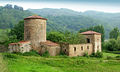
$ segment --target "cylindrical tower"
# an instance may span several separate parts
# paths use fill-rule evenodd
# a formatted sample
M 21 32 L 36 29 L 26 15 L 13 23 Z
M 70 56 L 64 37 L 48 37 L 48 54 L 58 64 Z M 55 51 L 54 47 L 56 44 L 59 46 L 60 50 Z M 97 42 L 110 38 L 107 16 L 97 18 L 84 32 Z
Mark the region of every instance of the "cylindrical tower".
M 48 19 L 44 18 L 43 18 L 39 16 L 30 16 L 26 18 L 24 18 L 24 40 L 27 41 L 31 41 L 31 45 L 33 48 L 34 49 L 38 48 L 40 44 L 40 42 L 46 42 L 46 20 Z

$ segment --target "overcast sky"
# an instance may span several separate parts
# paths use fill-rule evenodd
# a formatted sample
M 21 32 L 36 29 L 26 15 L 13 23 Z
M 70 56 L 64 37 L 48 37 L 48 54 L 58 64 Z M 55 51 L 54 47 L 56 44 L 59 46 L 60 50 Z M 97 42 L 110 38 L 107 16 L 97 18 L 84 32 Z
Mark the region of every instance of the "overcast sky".
M 112 13 L 116 12 L 120 12 L 120 0 L 0 0 L 0 6 L 4 6 L 6 4 L 10 4 L 22 6 L 24 9 L 28 9 L 29 8 L 34 9 L 49 8 L 66 8 L 71 9 L 76 11 L 80 11 L 84 12 L 82 11 L 93 10 L 106 12 L 110 12 Z

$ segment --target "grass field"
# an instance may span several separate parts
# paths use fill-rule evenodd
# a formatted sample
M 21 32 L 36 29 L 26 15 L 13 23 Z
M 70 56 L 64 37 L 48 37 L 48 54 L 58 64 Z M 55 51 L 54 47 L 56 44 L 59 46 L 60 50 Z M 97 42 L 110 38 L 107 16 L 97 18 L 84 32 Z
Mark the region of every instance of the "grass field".
M 3 60 L 1 53 L 0 56 L 0 72 L 8 72 L 7 69 L 6 64 Z
M 14 54 L 10 55 L 3 54 L 4 58 L 4 59 L 8 64 L 8 68 L 9 72 L 120 72 L 120 61 L 118 58 L 117 60 L 115 59 L 107 59 L 107 56 L 112 56 L 112 58 L 116 57 L 117 56 L 119 55 L 117 54 L 104 53 L 104 57 L 102 58 L 92 58 L 88 57 L 90 58 L 84 57 L 71 57 L 63 56 L 47 57 L 49 58 L 38 56 L 26 56 L 18 55 Z

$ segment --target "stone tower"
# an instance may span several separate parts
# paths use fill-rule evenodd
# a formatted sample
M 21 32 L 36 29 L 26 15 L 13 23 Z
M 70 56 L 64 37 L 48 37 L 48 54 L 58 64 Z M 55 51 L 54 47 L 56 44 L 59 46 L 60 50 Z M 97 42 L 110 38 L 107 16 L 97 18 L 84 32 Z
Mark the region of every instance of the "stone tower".
M 40 42 L 46 42 L 46 20 L 48 19 L 35 15 L 37 16 L 30 16 L 26 18 L 24 18 L 24 40 L 27 41 L 31 41 L 31 45 L 33 49 L 35 49 L 39 47 Z
M 80 33 L 86 36 L 86 38 L 87 43 L 92 43 L 93 47 L 93 52 L 96 53 L 97 51 L 101 52 L 101 33 L 99 33 L 92 31 L 89 31 L 85 32 Z

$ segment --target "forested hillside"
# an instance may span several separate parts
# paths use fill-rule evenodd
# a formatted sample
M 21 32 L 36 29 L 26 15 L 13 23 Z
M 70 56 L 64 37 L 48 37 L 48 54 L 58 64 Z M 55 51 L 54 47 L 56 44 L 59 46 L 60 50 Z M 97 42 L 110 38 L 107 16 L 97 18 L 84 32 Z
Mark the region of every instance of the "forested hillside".
M 8 4 L 7 5 L 3 7 L 1 5 L 0 8 L 0 29 L 4 29 L 11 28 L 20 21 L 24 19 L 22 18 L 28 17 L 26 16 L 32 15 L 32 13 L 28 11 L 24 10 L 23 9 L 23 8 L 16 5 L 13 7 L 12 5 Z
M 16 6 L 13 6 L 9 4 L 5 6 L 0 6 L 0 29 L 14 28 L 12 27 L 16 24 L 18 24 L 18 22 L 22 20 L 26 17 L 34 14 L 37 14 L 48 19 L 47 27 L 47 31 L 57 30 L 58 31 L 64 31 L 69 30 L 67 31 L 77 32 L 82 28 L 86 28 L 98 25 L 103 25 L 105 29 L 105 37 L 108 38 L 109 32 L 115 27 L 120 27 L 120 15 L 119 13 L 113 14 L 115 13 L 107 13 L 91 11 L 84 12 L 84 13 L 71 10 L 62 8 L 60 9 L 53 9 L 49 8 L 39 9 L 31 9 L 25 10 L 21 7 L 14 5 Z
M 112 27 L 110 28 L 119 27 L 120 29 L 120 13 L 107 13 L 103 12 L 91 11 L 87 11 L 81 14 L 82 15 L 94 18 L 95 19 L 97 19 L 105 22 L 110 26 Z
M 62 8 L 60 9 L 55 9 L 46 8 L 42 9 L 29 9 L 29 11 L 30 11 L 37 14 L 42 16 L 48 18 L 48 27 L 49 25 L 48 29 L 52 29 L 50 28 L 52 27 L 58 30 L 67 30 L 74 31 L 78 31 L 82 28 L 86 28 L 98 25 L 103 25 L 105 29 L 105 34 L 106 36 L 104 37 L 108 38 L 110 30 L 113 28 L 108 22 L 101 20 L 102 18 L 100 19 L 99 17 L 99 19 L 92 16 L 90 16 L 81 12 L 77 12 L 72 10 Z

